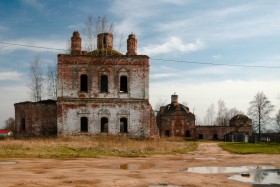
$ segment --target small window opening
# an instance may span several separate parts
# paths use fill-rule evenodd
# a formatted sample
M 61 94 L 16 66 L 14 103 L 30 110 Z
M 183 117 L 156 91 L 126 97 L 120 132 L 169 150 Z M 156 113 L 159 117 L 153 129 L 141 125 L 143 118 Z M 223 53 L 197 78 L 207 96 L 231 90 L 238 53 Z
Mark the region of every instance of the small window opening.
M 120 79 L 120 92 L 128 93 L 126 92 L 128 92 L 127 81 L 127 76 L 121 76 Z
M 26 130 L 25 118 L 21 118 L 20 130 L 21 132 L 25 132 Z
M 218 140 L 218 134 L 214 134 L 213 136 L 213 140 Z
M 199 139 L 203 139 L 203 134 L 199 134 Z
M 101 75 L 100 91 L 101 92 L 108 92 L 108 76 L 106 75 Z
M 103 45 L 104 49 L 107 45 L 107 41 L 105 36 L 103 36 L 103 43 L 104 47 Z
M 187 130 L 186 133 L 186 137 L 190 137 L 191 135 L 189 130 Z
M 127 118 L 123 117 L 124 118 L 120 118 L 120 132 L 123 133 L 128 133 L 128 122 Z
M 170 131 L 168 130 L 165 131 L 165 136 L 170 137 Z
M 104 117 L 102 117 L 101 120 L 101 133 L 108 133 L 108 118 Z
M 81 129 L 80 127 L 81 132 L 88 132 L 88 118 L 86 117 L 81 117 L 80 121 L 81 120 L 80 124 L 81 122 Z
M 83 74 L 82 76 L 81 74 L 80 81 L 80 91 L 83 92 L 88 92 L 88 79 L 87 75 Z

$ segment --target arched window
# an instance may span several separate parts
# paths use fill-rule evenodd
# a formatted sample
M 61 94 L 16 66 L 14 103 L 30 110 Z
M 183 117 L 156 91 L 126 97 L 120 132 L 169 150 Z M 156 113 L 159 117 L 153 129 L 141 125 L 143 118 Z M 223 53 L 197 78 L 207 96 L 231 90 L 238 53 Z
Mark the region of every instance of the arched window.
M 86 74 L 82 74 L 80 77 L 80 91 L 83 92 L 88 92 L 88 78 Z
M 86 117 L 81 117 L 80 122 L 80 126 L 81 124 L 80 128 L 81 132 L 88 132 L 88 118 Z
M 104 117 L 102 117 L 101 120 L 101 133 L 108 133 L 108 118 Z
M 218 134 L 214 134 L 213 136 L 213 140 L 218 140 Z
M 120 92 L 127 93 L 128 91 L 127 76 L 121 76 L 120 79 Z
M 101 78 L 100 83 L 100 92 L 108 92 L 108 76 L 106 75 L 101 75 L 101 76 L 100 80 Z
M 170 131 L 168 130 L 165 131 L 165 136 L 170 137 Z
M 186 137 L 190 137 L 190 131 L 188 129 L 186 132 Z
M 128 122 L 127 118 L 123 117 L 121 118 L 120 119 L 120 132 L 123 133 L 128 133 Z
M 25 118 L 21 118 L 20 131 L 21 132 L 25 132 L 26 128 L 25 122 Z

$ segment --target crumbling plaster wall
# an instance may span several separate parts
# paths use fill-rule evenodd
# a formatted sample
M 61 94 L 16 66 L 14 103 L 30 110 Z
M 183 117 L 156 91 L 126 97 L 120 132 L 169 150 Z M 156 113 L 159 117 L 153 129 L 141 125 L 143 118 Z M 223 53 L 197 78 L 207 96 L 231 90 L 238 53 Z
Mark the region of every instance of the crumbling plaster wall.
M 83 98 L 96 98 L 100 97 L 105 98 L 126 98 L 149 99 L 149 66 L 148 57 L 144 55 L 140 55 L 133 57 L 119 56 L 121 57 L 93 57 L 89 55 L 80 55 L 76 56 L 66 55 L 58 55 L 58 97 Z M 119 80 L 121 75 L 126 75 L 128 78 L 128 93 L 119 93 L 119 87 L 120 83 Z M 80 76 L 85 73 L 88 77 L 88 93 L 80 93 Z M 108 76 L 108 93 L 100 93 L 100 76 L 104 74 Z
M 80 117 L 88 117 L 88 133 L 100 133 L 101 127 L 100 121 L 101 117 L 99 114 L 101 110 L 105 110 L 109 113 L 108 117 L 109 133 L 114 134 L 120 133 L 120 118 L 125 116 L 128 120 L 128 134 L 134 137 L 143 137 L 148 138 L 152 136 L 158 136 L 158 132 L 153 114 L 152 108 L 149 103 L 149 59 L 146 55 L 122 56 L 103 56 L 77 55 L 58 55 L 58 134 L 66 135 L 67 134 L 76 134 L 81 132 L 80 125 Z M 104 93 L 100 92 L 100 75 L 108 75 L 108 92 Z M 88 92 L 80 92 L 80 76 L 85 73 L 88 77 Z M 128 92 L 124 93 L 120 92 L 120 76 L 126 75 L 128 79 Z M 127 114 L 120 114 L 125 110 Z
M 120 118 L 124 117 L 128 119 L 128 134 L 134 137 L 149 137 L 151 132 L 150 131 L 150 120 L 151 111 L 150 105 L 146 102 L 132 102 L 134 101 L 126 102 L 101 102 L 97 100 L 94 100 L 85 102 L 84 101 L 74 102 L 60 102 L 58 109 L 58 113 L 62 113 L 58 123 L 58 134 L 64 134 L 62 135 L 72 134 L 76 134 L 80 133 L 80 117 L 88 117 L 88 132 L 93 134 L 101 132 L 101 117 L 108 117 L 108 133 L 115 134 L 120 134 Z

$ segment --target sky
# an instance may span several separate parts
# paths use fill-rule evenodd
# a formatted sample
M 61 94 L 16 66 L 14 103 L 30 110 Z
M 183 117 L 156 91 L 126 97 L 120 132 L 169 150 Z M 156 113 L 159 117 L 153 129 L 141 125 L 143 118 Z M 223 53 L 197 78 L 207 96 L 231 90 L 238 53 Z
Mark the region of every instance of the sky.
M 14 117 L 14 103 L 30 100 L 28 85 L 29 64 L 38 55 L 45 70 L 49 64 L 56 64 L 58 54 L 65 52 L 61 50 L 53 50 L 41 48 L 33 48 L 4 44 L 9 43 L 38 46 L 59 49 L 67 49 L 73 31 L 79 31 L 84 38 L 83 29 L 88 16 L 99 17 L 105 17 L 114 24 L 114 47 L 125 54 L 126 41 L 128 34 L 135 33 L 138 40 L 138 54 L 148 55 L 150 59 L 150 103 L 154 106 L 159 102 L 168 104 L 172 94 L 176 93 L 179 97 L 179 102 L 187 103 L 191 111 L 195 113 L 197 123 L 203 123 L 203 119 L 209 106 L 214 102 L 217 112 L 217 103 L 220 98 L 225 102 L 227 108 L 236 108 L 246 114 L 249 104 L 258 91 L 263 91 L 275 107 L 275 111 L 279 110 L 280 102 L 280 0 L 213 0 L 209 1 L 201 0 L 154 0 L 150 1 L 136 0 L 48 0 L 0 0 L 0 128 L 9 117 Z M 121 35 L 125 37 L 121 49 L 117 38 Z

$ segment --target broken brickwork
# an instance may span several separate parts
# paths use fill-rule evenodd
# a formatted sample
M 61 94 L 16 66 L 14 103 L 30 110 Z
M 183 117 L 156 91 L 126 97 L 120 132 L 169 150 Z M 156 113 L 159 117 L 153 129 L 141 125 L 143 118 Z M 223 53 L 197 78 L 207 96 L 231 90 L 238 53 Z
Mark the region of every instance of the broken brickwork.
M 57 126 L 58 134 L 62 135 L 86 133 L 91 134 L 101 133 L 122 134 L 127 134 L 133 137 L 144 138 L 158 137 L 158 131 L 153 114 L 152 108 L 149 102 L 149 57 L 145 55 L 137 55 L 137 40 L 134 34 L 131 34 L 128 39 L 128 50 L 126 55 L 121 54 L 113 49 L 113 35 L 109 33 L 102 33 L 98 35 L 97 44 L 98 48 L 90 52 L 81 51 L 81 44 L 82 40 L 78 32 L 74 32 L 71 41 L 71 54 L 58 54 L 58 75 L 57 122 Z
M 57 130 L 57 124 L 56 126 L 57 120 L 57 112 L 56 101 L 52 100 L 43 100 L 45 101 L 33 102 L 23 102 L 14 104 L 15 110 L 15 124 L 16 130 L 15 134 L 20 135 L 40 136 L 43 135 L 55 135 Z
M 178 96 L 176 95 L 172 95 L 171 98 L 171 104 L 169 104 L 160 108 L 160 110 L 157 115 L 157 122 L 160 132 L 160 136 L 174 136 L 189 137 L 194 138 L 195 116 L 189 110 L 189 108 L 179 103 L 178 102 Z
M 226 140 L 226 136 L 230 135 L 235 133 L 243 136 L 243 137 L 252 135 L 252 120 L 244 115 L 237 115 L 233 117 L 230 121 L 230 126 L 199 126 L 195 125 L 195 115 L 190 112 L 188 107 L 178 103 L 178 95 L 171 95 L 171 104 L 161 107 L 158 113 L 157 118 L 157 124 L 160 132 L 160 136 L 175 136 L 186 137 L 192 139 L 197 139 L 220 140 Z

